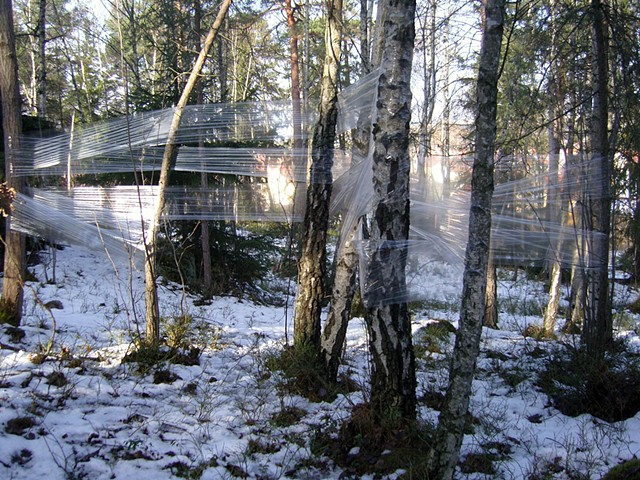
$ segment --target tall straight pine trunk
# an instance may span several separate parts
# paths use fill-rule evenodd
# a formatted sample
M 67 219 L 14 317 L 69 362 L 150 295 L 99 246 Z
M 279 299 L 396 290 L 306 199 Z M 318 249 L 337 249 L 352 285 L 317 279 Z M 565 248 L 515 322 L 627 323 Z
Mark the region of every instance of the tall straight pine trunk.
M 584 316 L 582 339 L 588 353 L 595 359 L 602 357 L 607 346 L 612 340 L 612 318 L 609 291 L 608 265 L 611 212 L 611 168 L 609 154 L 608 119 L 608 63 L 607 56 L 608 44 L 605 6 L 601 0 L 591 0 L 592 28 L 592 84 L 593 92 L 590 140 L 591 148 L 591 155 L 589 167 L 593 170 L 589 180 L 594 182 L 592 188 L 593 195 L 590 201 L 592 227 L 590 236 L 592 247 L 589 253 L 589 268 L 587 273 L 585 318 Z
M 450 377 L 444 405 L 441 411 L 435 438 L 431 469 L 434 479 L 451 479 L 459 456 L 470 399 L 472 383 L 475 371 L 485 310 L 486 287 L 491 228 L 491 208 L 494 185 L 493 174 L 495 147 L 498 80 L 505 11 L 505 0 L 483 0 L 482 37 L 477 84 L 475 150 L 473 169 L 468 241 L 466 251 L 460 319 L 450 370 Z
M 294 155 L 299 152 L 303 148 L 302 135 L 301 87 L 300 80 L 298 37 L 294 12 L 291 0 L 285 0 L 285 11 L 289 32 L 291 83 L 291 91 L 293 115 L 293 134 L 294 138 L 293 143 Z

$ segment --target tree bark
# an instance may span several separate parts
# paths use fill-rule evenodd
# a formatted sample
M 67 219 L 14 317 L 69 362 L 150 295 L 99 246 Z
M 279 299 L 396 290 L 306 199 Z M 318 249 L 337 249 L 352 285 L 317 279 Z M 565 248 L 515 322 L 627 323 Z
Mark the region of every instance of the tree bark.
M 497 291 L 498 293 L 497 284 L 497 271 L 494 259 L 494 255 L 490 251 L 487 270 L 486 304 L 485 311 L 484 326 L 494 329 L 498 329 L 498 306 Z
M 46 54 L 46 4 L 46 0 L 39 0 L 39 7 L 38 34 L 38 54 L 37 99 L 36 103 L 37 107 L 37 115 L 42 129 L 42 121 L 46 119 Z
M 631 223 L 633 247 L 633 280 L 636 284 L 640 282 L 640 164 L 631 162 L 630 171 L 632 190 L 635 194 L 633 214 L 633 218 Z
M 155 214 L 146 240 L 145 251 L 145 271 L 146 339 L 148 343 L 157 343 L 159 339 L 159 314 L 158 295 L 156 282 L 157 276 L 156 264 L 157 256 L 157 242 L 158 232 L 166 205 L 165 191 L 169 181 L 170 172 L 178 152 L 178 147 L 175 140 L 184 109 L 189 99 L 212 44 L 233 0 L 224 0 L 220 7 L 218 14 L 208 33 L 198 57 L 194 65 L 179 101 L 174 110 L 174 114 L 170 128 L 163 157 L 158 187 L 158 196 Z
M 359 27 L 360 43 L 360 54 L 363 70 L 366 74 L 370 71 L 371 66 L 369 42 L 369 23 L 368 0 L 360 0 L 360 23 Z
M 293 133 L 294 139 L 293 141 L 294 155 L 301 150 L 303 146 L 302 137 L 301 93 L 300 84 L 299 61 L 298 42 L 298 38 L 296 30 L 296 22 L 292 5 L 291 0 L 285 0 L 285 10 L 289 32 L 290 57 L 291 79 L 291 92 L 293 115 Z
M 562 62 L 559 55 L 559 47 L 557 18 L 558 12 L 557 0 L 552 0 L 550 5 L 551 13 L 551 65 L 548 91 L 551 102 L 549 109 L 548 141 L 549 147 L 549 166 L 547 184 L 547 217 L 550 222 L 563 225 L 563 218 L 561 205 L 562 193 L 559 187 L 559 160 L 561 149 L 560 137 L 562 130 L 561 118 L 564 100 L 562 81 L 564 75 Z M 554 243 L 554 247 L 550 249 L 547 261 L 547 267 L 549 271 L 549 299 L 543 317 L 543 329 L 545 336 L 552 337 L 555 330 L 561 292 L 561 278 L 562 272 L 561 251 L 563 240 L 560 236 Z
M 301 254 L 298 272 L 298 291 L 296 299 L 294 326 L 294 346 L 310 345 L 320 353 L 320 341 L 322 304 L 325 298 L 326 260 L 326 242 L 332 186 L 332 177 L 333 153 L 336 135 L 336 128 L 338 109 L 337 100 L 341 46 L 342 0 L 327 0 L 327 24 L 325 35 L 326 55 L 325 55 L 318 120 L 315 126 L 312 143 L 312 162 L 310 172 L 310 182 L 308 186 Z
M 5 176 L 8 187 L 20 192 L 24 185 L 22 177 L 16 177 L 12 175 L 12 168 L 14 155 L 20 148 L 20 135 L 22 130 L 21 105 L 18 77 L 18 70 L 13 19 L 13 8 L 11 0 L 0 0 L 0 97 L 2 105 L 2 118 L 4 134 Z M 4 277 L 2 291 L 2 307 L 13 325 L 19 325 L 22 317 L 23 297 L 23 286 L 26 267 L 25 250 L 25 238 L 23 234 L 11 230 L 11 215 L 6 220 L 5 250 L 4 261 Z
M 200 224 L 202 259 L 202 290 L 205 298 L 210 298 L 212 290 L 212 267 L 209 222 L 208 220 L 202 220 Z M 194 28 L 198 39 L 197 46 L 198 51 L 202 49 L 202 28 L 201 24 L 202 14 L 202 6 L 200 0 L 196 0 L 194 4 L 195 13 L 194 16 Z M 197 102 L 200 106 L 204 103 L 203 84 L 202 77 L 197 80 Z M 208 186 L 208 173 L 205 171 L 201 171 L 201 186 L 204 191 Z M 204 149 L 204 138 L 200 137 L 198 143 L 198 148 Z M 221 83 L 221 91 L 224 90 Z
M 586 299 L 586 307 L 583 325 L 582 338 L 587 351 L 594 359 L 600 358 L 613 337 L 611 308 L 609 296 L 609 275 L 608 267 L 611 212 L 611 170 L 609 156 L 608 117 L 608 66 L 607 53 L 608 45 L 604 6 L 601 0 L 591 0 L 592 26 L 592 46 L 593 50 L 592 77 L 593 99 L 591 125 L 591 151 L 590 166 L 593 170 L 593 196 L 590 201 L 592 228 L 590 232 L 592 249 L 589 253 L 589 268 L 587 272 Z
M 341 354 L 344 344 L 353 301 L 357 288 L 357 273 L 359 258 L 354 242 L 355 232 L 359 228 L 359 224 L 348 234 L 349 236 L 341 245 L 336 263 L 334 281 L 332 291 L 330 308 L 322 335 L 321 342 L 321 351 L 326 371 L 326 377 L 329 382 L 336 382 Z
M 371 399 L 372 414 L 379 421 L 390 417 L 411 420 L 415 418 L 416 396 L 415 364 L 411 335 L 411 325 L 406 295 L 406 282 L 405 273 L 409 227 L 409 185 L 410 161 L 408 148 L 411 113 L 411 96 L 410 83 L 415 35 L 414 21 L 416 4 L 414 0 L 392 0 L 387 3 L 380 76 L 378 85 L 376 121 L 373 126 L 373 162 L 374 212 L 366 227 L 369 233 L 368 244 L 372 253 L 365 277 L 376 287 L 376 293 L 365 292 L 365 304 L 369 306 L 367 317 L 367 325 L 372 362 Z M 393 298 L 377 298 L 378 292 L 384 296 Z
M 489 254 L 491 227 L 491 210 L 493 187 L 493 159 L 495 152 L 497 97 L 497 91 L 505 11 L 505 0 L 483 0 L 482 40 L 477 85 L 475 152 L 472 176 L 471 205 L 469 219 L 469 235 L 466 251 L 460 319 L 450 371 L 449 385 L 439 419 L 430 466 L 434 479 L 451 479 L 458 460 L 471 393 L 471 389 L 477 361 L 485 307 L 487 271 Z
M 321 351 L 325 363 L 328 382 L 336 382 L 341 352 L 343 348 L 351 312 L 354 296 L 357 290 L 359 257 L 354 244 L 356 232 L 363 226 L 358 220 L 351 230 L 343 233 L 347 237 L 338 242 L 340 246 L 336 253 L 335 272 L 331 295 L 330 307 L 321 341 Z M 358 152 L 359 159 L 366 158 L 369 154 L 371 139 L 371 121 L 363 115 L 359 118 L 357 127 L 353 135 L 353 148 Z M 381 60 L 381 48 L 375 48 L 372 56 L 367 50 L 366 57 L 370 59 L 368 68 L 377 68 Z M 378 3 L 377 16 L 377 24 L 381 23 L 385 15 L 387 0 L 382 0 Z M 380 41 L 374 36 L 372 45 L 379 45 Z M 381 35 L 381 29 L 377 27 L 375 35 Z M 369 22 L 369 10 L 367 10 L 367 22 Z M 352 171 L 356 170 L 353 164 Z
M 554 245 L 550 250 L 547 260 L 549 271 L 549 300 L 545 309 L 543 317 L 543 329 L 545 337 L 552 337 L 556 328 L 561 291 L 562 261 L 561 263 L 563 239 L 561 229 L 558 232 L 559 237 L 555 240 Z M 558 173 L 560 146 L 554 126 L 555 123 L 549 127 L 551 131 L 549 133 L 550 161 L 548 185 L 547 189 L 549 220 L 555 224 L 559 224 L 561 228 L 564 226 L 564 218 L 561 207 L 562 192 L 558 185 L 559 178 Z

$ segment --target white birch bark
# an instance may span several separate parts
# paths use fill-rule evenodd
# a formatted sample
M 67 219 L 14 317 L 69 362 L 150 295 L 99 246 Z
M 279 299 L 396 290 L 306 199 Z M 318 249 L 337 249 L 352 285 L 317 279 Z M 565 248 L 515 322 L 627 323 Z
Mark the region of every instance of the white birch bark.
M 415 415 L 415 366 L 411 336 L 411 326 L 406 296 L 406 243 L 409 231 L 409 185 L 410 163 L 408 144 L 411 113 L 411 95 L 410 84 L 415 34 L 414 20 L 416 4 L 414 0 L 390 0 L 388 4 L 383 28 L 384 34 L 380 77 L 378 85 L 376 121 L 373 126 L 373 162 L 374 212 L 367 225 L 369 247 L 372 254 L 365 276 L 370 283 L 381 286 L 383 295 L 391 294 L 395 299 L 366 298 L 371 306 L 366 319 L 372 360 L 371 407 L 374 418 L 383 419 L 390 415 L 404 419 L 413 419 Z
M 497 89 L 506 0 L 483 0 L 482 39 L 477 86 L 475 153 L 472 177 L 471 205 L 469 219 L 469 234 L 466 252 L 460 320 L 450 371 L 450 378 L 444 405 L 439 417 L 430 466 L 434 479 L 451 479 L 458 460 L 471 393 L 472 383 L 475 371 L 485 310 L 486 288 L 491 226 L 491 209 L 493 189 L 493 159 L 495 150 L 497 98 Z

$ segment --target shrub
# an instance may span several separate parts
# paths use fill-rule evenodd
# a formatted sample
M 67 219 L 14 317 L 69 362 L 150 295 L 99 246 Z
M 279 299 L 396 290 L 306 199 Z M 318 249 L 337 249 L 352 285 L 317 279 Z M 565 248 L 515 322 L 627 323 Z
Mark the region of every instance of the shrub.
M 239 233 L 226 222 L 210 222 L 210 250 L 212 273 L 212 290 L 204 293 L 211 295 L 223 295 L 234 294 L 240 296 L 255 289 L 255 284 L 268 273 L 273 258 L 277 253 L 274 239 L 267 235 L 257 235 L 246 231 Z M 192 222 L 176 222 L 169 233 L 170 237 L 161 237 L 159 244 L 158 263 L 159 273 L 166 279 L 186 286 L 195 291 L 202 290 L 202 265 L 201 230 Z
M 544 392 L 552 399 L 554 406 L 566 415 L 575 416 L 587 413 L 609 422 L 624 420 L 633 416 L 640 410 L 640 366 L 637 359 L 623 349 L 608 352 L 602 360 L 594 360 L 581 349 L 566 347 L 549 360 L 539 376 L 538 383 Z
M 450 342 L 450 335 L 456 333 L 456 329 L 450 322 L 443 320 L 439 320 L 427 324 L 416 331 L 413 337 L 414 352 L 416 357 L 423 357 L 430 353 L 443 353 L 443 351 Z
M 333 401 L 337 393 L 337 387 L 326 380 L 324 366 L 318 357 L 315 348 L 309 345 L 287 347 L 281 352 L 270 356 L 265 364 L 270 371 L 281 371 L 286 379 L 281 387 L 289 393 L 301 395 L 312 401 Z
M 402 420 L 392 413 L 381 421 L 375 418 L 368 404 L 361 404 L 354 407 L 350 418 L 345 421 L 340 428 L 335 439 L 335 432 L 320 432 L 312 442 L 312 452 L 319 456 L 327 456 L 344 469 L 347 478 L 360 478 L 365 474 L 374 474 L 374 478 L 380 478 L 401 469 L 405 470 L 404 478 L 429 478 L 428 466 L 432 428 L 428 425 Z
M 612 468 L 601 480 L 640 480 L 640 459 L 634 459 L 625 462 Z
M 271 418 L 271 422 L 274 426 L 279 427 L 287 427 L 298 424 L 299 422 L 307 413 L 306 411 L 300 408 L 293 406 L 284 407 L 279 411 L 273 414 Z

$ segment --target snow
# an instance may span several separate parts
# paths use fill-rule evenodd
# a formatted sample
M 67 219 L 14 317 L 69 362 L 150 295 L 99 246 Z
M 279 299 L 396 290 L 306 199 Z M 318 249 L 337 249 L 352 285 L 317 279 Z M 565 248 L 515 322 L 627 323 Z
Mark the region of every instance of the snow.
M 267 369 L 266 359 L 285 345 L 285 324 L 291 329 L 291 309 L 261 305 L 231 297 L 217 297 L 208 305 L 201 305 L 177 286 L 161 281 L 161 311 L 167 318 L 188 312 L 196 322 L 203 350 L 199 365 L 164 365 L 175 380 L 169 383 L 154 383 L 154 370 L 142 371 L 136 363 L 123 363 L 122 358 L 133 350 L 133 341 L 143 329 L 143 273 L 110 262 L 84 248 L 74 247 L 56 251 L 54 283 L 51 260 L 30 268 L 38 279 L 29 283 L 25 295 L 24 339 L 13 338 L 6 326 L 0 326 L 0 343 L 18 349 L 0 349 L 0 479 L 74 478 L 111 479 L 150 478 L 157 480 L 185 477 L 196 472 L 204 479 L 247 478 L 272 479 L 281 478 L 338 479 L 343 472 L 328 459 L 313 457 L 309 443 L 316 432 L 347 419 L 353 406 L 367 398 L 368 368 L 367 340 L 361 318 L 353 320 L 349 328 L 344 369 L 365 390 L 339 396 L 332 402 L 314 403 L 279 389 L 280 375 Z M 456 473 L 457 478 L 526 478 L 545 469 L 556 472 L 547 478 L 567 478 L 578 471 L 586 478 L 599 478 L 613 465 L 640 454 L 640 415 L 611 425 L 585 414 L 571 419 L 550 406 L 549 399 L 535 386 L 535 373 L 541 369 L 543 355 L 532 355 L 533 351 L 550 354 L 555 345 L 523 337 L 522 332 L 528 324 L 542 322 L 537 311 L 546 299 L 543 286 L 519 276 L 519 280 L 500 278 L 500 297 L 514 306 L 501 314 L 501 330 L 484 330 L 471 410 L 479 425 L 464 439 L 462 457 L 493 445 L 507 453 L 498 456 L 496 475 Z M 444 278 L 424 285 L 433 292 L 434 303 L 422 302 L 413 319 L 416 330 L 434 319 L 456 320 L 458 314 L 448 307 L 456 303 L 455 278 Z M 418 396 L 429 390 L 444 391 L 447 379 L 447 349 L 418 360 Z M 295 407 L 305 414 L 297 424 L 278 427 L 272 416 Z M 53 355 L 42 363 L 34 361 L 50 341 L 55 324 Z M 438 412 L 420 403 L 421 420 L 436 423 Z M 635 333 L 626 331 L 627 343 L 640 349 L 640 341 Z M 626 289 L 619 294 L 619 303 L 638 295 Z M 53 300 L 63 303 L 49 312 L 41 306 Z M 15 427 L 15 419 L 32 419 L 34 423 Z M 509 375 L 520 375 L 518 382 L 508 382 Z

